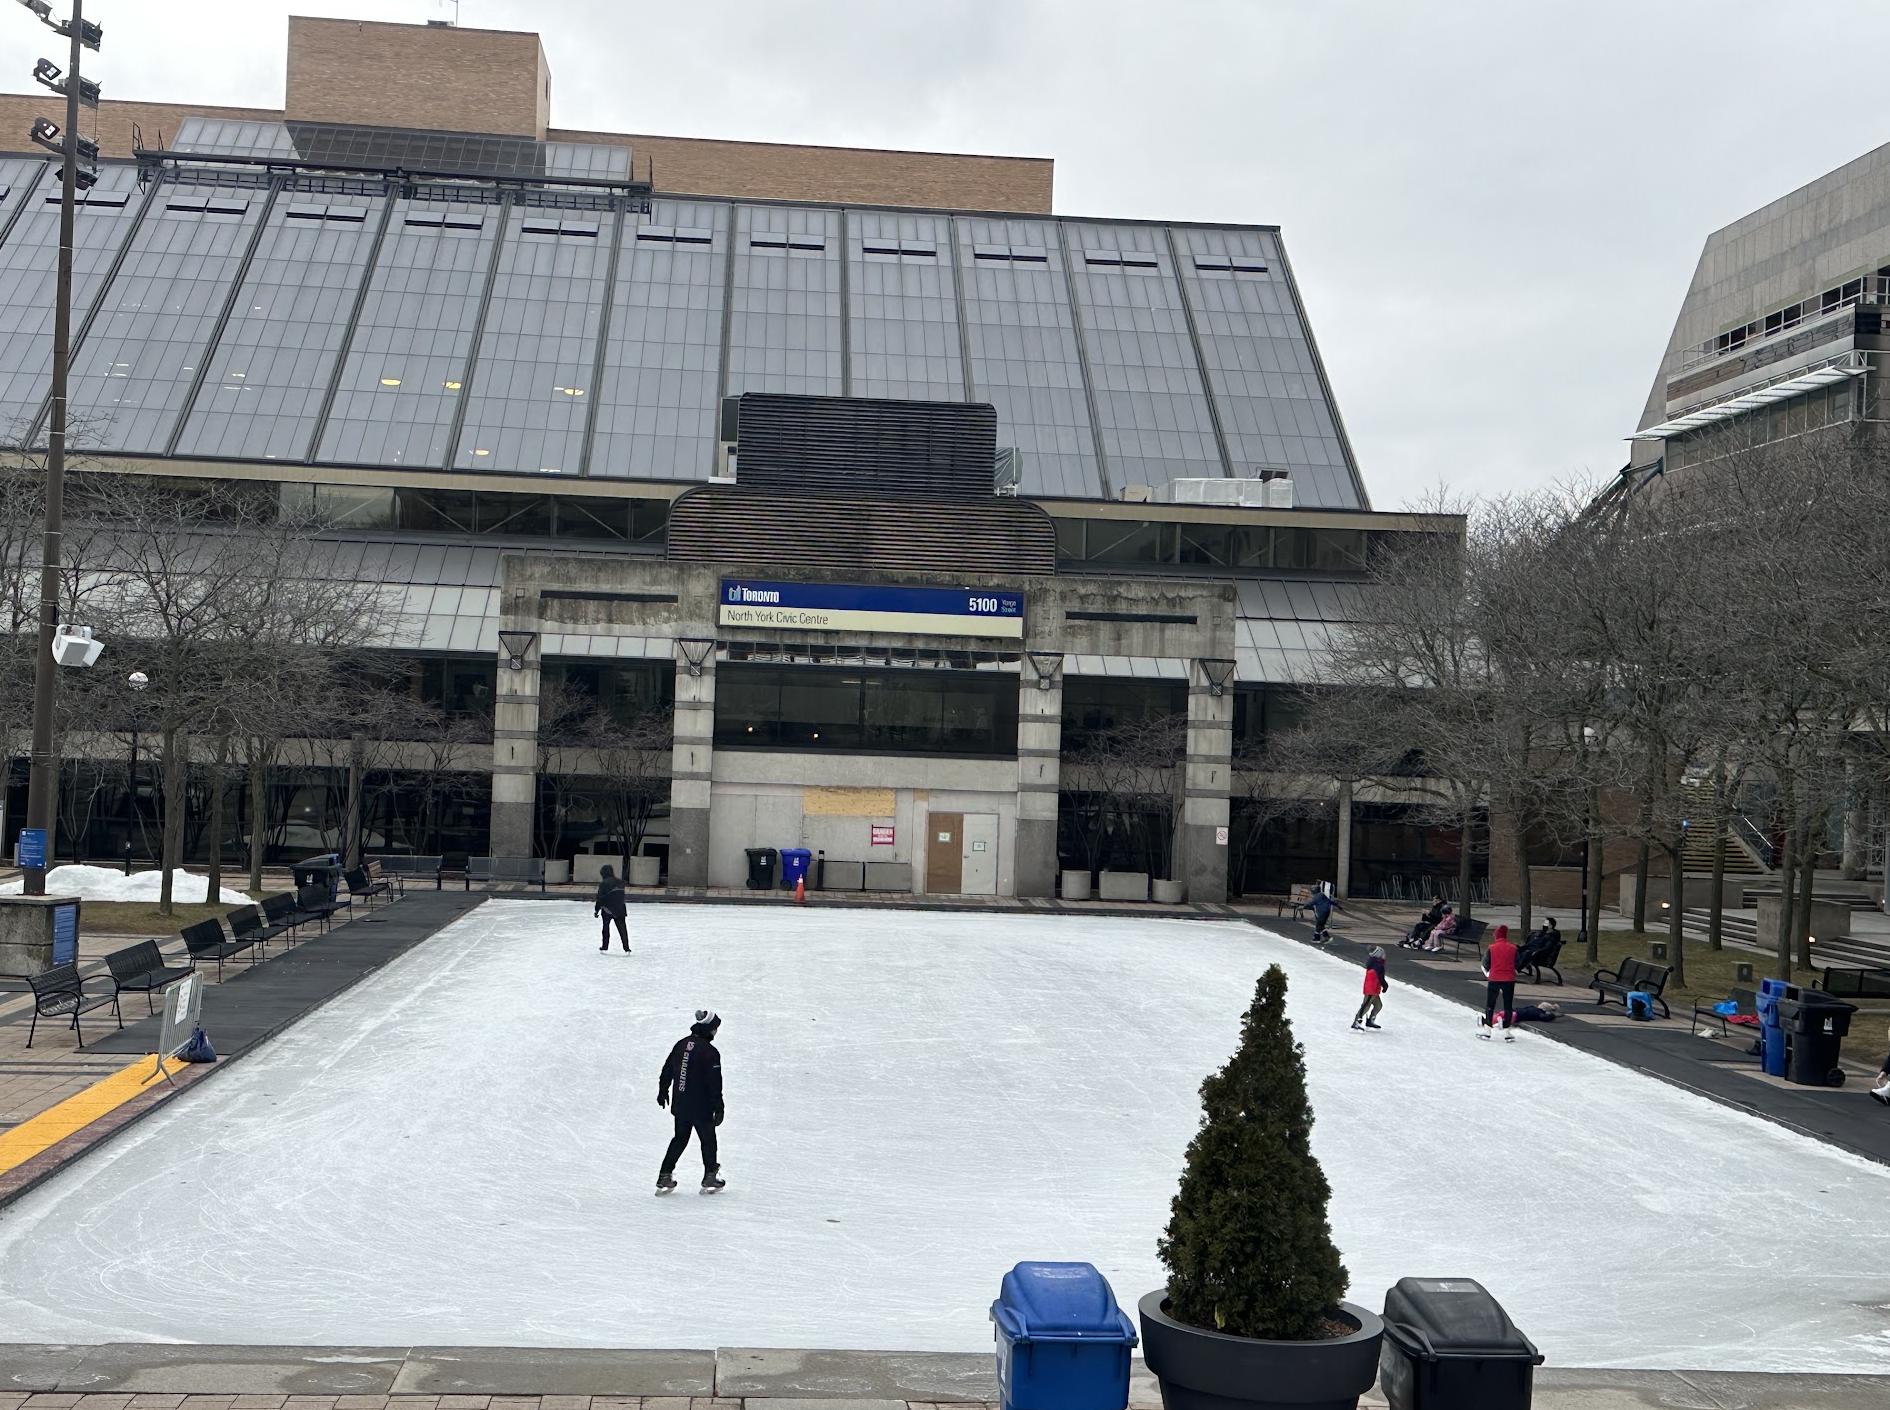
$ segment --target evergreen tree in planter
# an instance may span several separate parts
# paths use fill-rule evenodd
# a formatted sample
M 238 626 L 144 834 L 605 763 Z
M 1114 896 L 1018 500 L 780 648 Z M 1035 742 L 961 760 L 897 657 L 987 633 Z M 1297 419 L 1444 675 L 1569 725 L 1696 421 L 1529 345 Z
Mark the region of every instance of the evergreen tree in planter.
M 1166 1289 L 1148 1294 L 1139 1304 L 1146 1363 L 1160 1381 L 1167 1410 L 1228 1410 L 1229 1405 L 1351 1407 L 1374 1380 L 1383 1322 L 1369 1310 L 1341 1302 L 1348 1280 L 1327 1221 L 1330 1187 L 1310 1147 L 1311 1120 L 1303 1057 L 1285 1015 L 1286 975 L 1276 964 L 1259 979 L 1235 1055 L 1202 1085 L 1204 1122 L 1187 1150 L 1186 1165 L 1158 1251 L 1170 1274 Z

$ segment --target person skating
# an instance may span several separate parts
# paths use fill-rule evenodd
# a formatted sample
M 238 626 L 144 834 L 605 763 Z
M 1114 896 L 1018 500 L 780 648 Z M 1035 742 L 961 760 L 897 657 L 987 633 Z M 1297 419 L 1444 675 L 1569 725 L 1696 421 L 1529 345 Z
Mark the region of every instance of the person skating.
M 600 869 L 600 878 L 594 899 L 594 917 L 602 919 L 602 942 L 599 949 L 607 952 L 613 923 L 626 954 L 631 951 L 627 937 L 625 888 L 622 880 L 615 876 L 612 866 L 606 865 Z
M 1382 1026 L 1375 1021 L 1383 1006 L 1382 995 L 1388 987 L 1385 950 L 1375 945 L 1368 953 L 1364 972 L 1363 987 L 1364 999 L 1351 1025 L 1353 1029 L 1378 1029 Z
M 1481 1037 L 1489 1039 L 1497 1008 L 1500 1001 L 1505 1041 L 1513 1041 L 1514 999 L 1516 979 L 1517 948 L 1510 940 L 1507 925 L 1499 925 L 1495 929 L 1489 949 L 1484 958 L 1483 967 L 1486 978 L 1486 1000 Z
M 704 1168 L 702 1191 L 708 1194 L 722 1189 L 727 1182 L 719 1175 L 717 1132 L 725 1113 L 720 1055 L 713 1042 L 722 1021 L 712 1010 L 699 1009 L 688 1034 L 674 1045 L 661 1071 L 657 1104 L 672 1111 L 675 1132 L 663 1159 L 657 1182 L 658 1195 L 677 1188 L 672 1174 L 693 1133 L 699 1141 Z
M 1308 904 L 1314 918 L 1314 942 L 1321 945 L 1325 944 L 1331 939 L 1328 927 L 1332 911 L 1345 909 L 1334 896 L 1323 890 L 1315 891 Z

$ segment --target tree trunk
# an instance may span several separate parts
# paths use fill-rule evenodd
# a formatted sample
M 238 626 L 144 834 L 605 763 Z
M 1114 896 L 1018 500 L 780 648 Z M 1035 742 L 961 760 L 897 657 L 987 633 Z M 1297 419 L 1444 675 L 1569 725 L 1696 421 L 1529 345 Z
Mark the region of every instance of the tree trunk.
M 1473 909 L 1471 891 L 1472 856 L 1474 844 L 1474 820 L 1471 811 L 1466 807 L 1460 823 L 1460 855 L 1458 874 L 1459 901 L 1457 911 L 1462 920 L 1471 919 Z
M 1349 898 L 1349 881 L 1351 868 L 1353 793 L 1353 782 L 1349 779 L 1340 780 L 1337 813 L 1337 863 L 1334 881 L 1336 897 L 1342 902 Z
M 181 727 L 173 725 L 165 728 L 162 734 L 163 760 L 163 819 L 161 837 L 161 869 L 159 914 L 173 916 L 174 874 L 180 862 L 183 833 L 187 772 L 184 754 L 187 736 Z
M 253 894 L 261 892 L 267 833 L 267 820 L 264 815 L 266 807 L 266 768 L 262 754 L 259 749 L 251 754 L 248 765 L 249 817 L 249 863 L 248 890 Z
M 228 752 L 229 739 L 226 735 L 218 739 L 209 771 L 209 795 L 207 877 L 206 899 L 214 903 L 220 896 L 222 884 L 222 844 L 224 836 L 224 768 Z
M 1514 827 L 1513 844 L 1517 861 L 1519 904 L 1520 908 L 1519 925 L 1521 936 L 1526 937 L 1532 930 L 1532 882 L 1528 857 L 1527 827 L 1520 810 L 1512 812 Z
M 1709 916 L 1709 947 L 1716 951 L 1722 949 L 1723 903 L 1727 844 L 1723 822 L 1716 825 L 1720 828 L 1715 842 Z
M 342 852 L 343 865 L 351 870 L 360 865 L 362 829 L 365 740 L 359 733 L 350 739 L 347 784 L 347 801 Z
M 1776 964 L 1779 978 L 1789 981 L 1793 973 L 1793 927 L 1794 889 L 1792 883 L 1795 864 L 1795 822 L 1788 818 L 1782 837 L 1782 853 L 1779 860 L 1780 908 L 1775 944 Z
M 1648 841 L 1644 838 L 1638 844 L 1635 871 L 1635 897 L 1632 915 L 1634 931 L 1644 933 L 1646 929 L 1647 895 L 1649 878 L 1650 848 Z
M 1818 849 L 1813 839 L 1815 819 L 1807 817 L 1800 849 L 1800 875 L 1795 927 L 1799 967 L 1808 972 L 1812 969 L 1810 934 L 1810 920 Z
M 1585 961 L 1591 966 L 1599 965 L 1599 924 L 1601 908 L 1601 893 L 1605 871 L 1604 841 L 1599 831 L 1596 791 L 1591 789 L 1587 810 L 1587 854 L 1585 861 L 1587 876 L 1585 888 L 1587 905 L 1582 924 L 1586 939 Z
M 1686 984 L 1684 945 L 1684 904 L 1685 890 L 1684 871 L 1680 848 L 1671 851 L 1672 891 L 1669 919 L 1669 939 L 1670 961 L 1673 967 L 1672 979 L 1676 986 L 1683 989 Z

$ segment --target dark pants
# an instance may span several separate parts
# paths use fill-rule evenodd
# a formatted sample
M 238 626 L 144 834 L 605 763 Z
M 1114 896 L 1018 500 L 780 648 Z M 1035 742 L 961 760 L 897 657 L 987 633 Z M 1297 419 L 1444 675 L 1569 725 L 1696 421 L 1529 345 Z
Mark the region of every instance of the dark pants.
M 1355 1016 L 1354 1023 L 1358 1023 L 1367 1021 L 1374 1022 L 1381 1011 L 1383 1006 L 1381 997 L 1376 994 L 1366 996 Z
M 1512 1026 L 1512 1017 L 1514 1009 L 1515 981 L 1502 982 L 1490 981 L 1486 983 L 1486 1003 L 1484 1015 L 1484 1025 L 1491 1026 L 1500 1001 L 1501 1010 L 1504 1016 L 1502 1026 L 1506 1029 Z
M 608 950 L 612 925 L 614 924 L 618 935 L 626 952 L 630 950 L 628 943 L 625 916 L 603 913 L 602 918 L 602 949 Z
M 707 1114 L 688 1114 L 677 1110 L 674 1115 L 674 1135 L 666 1151 L 660 1171 L 665 1176 L 671 1175 L 687 1147 L 692 1131 L 698 1139 L 706 1173 L 714 1172 L 717 1168 L 718 1151 L 716 1129 L 712 1116 Z

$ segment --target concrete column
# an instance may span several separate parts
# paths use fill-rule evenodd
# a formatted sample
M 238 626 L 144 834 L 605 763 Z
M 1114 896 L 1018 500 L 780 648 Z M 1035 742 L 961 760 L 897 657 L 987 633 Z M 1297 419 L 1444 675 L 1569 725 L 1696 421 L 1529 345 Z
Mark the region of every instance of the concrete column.
M 677 645 L 670 808 L 669 884 L 676 886 L 705 887 L 709 876 L 710 811 L 715 699 L 715 660 L 712 642 L 680 640 Z
M 1189 902 L 1220 903 L 1227 899 L 1228 846 L 1220 840 L 1229 826 L 1234 696 L 1232 685 L 1232 662 L 1196 659 L 1190 669 L 1184 785 L 1177 871 Z
M 524 658 L 523 669 L 511 669 L 507 650 L 502 646 L 498 653 L 494 716 L 492 781 L 489 847 L 493 856 L 524 857 L 534 855 L 537 747 L 541 666 L 539 641 L 534 641 Z
M 1026 656 L 1019 684 L 1017 819 L 1013 867 L 1015 894 L 1020 897 L 1053 897 L 1056 893 L 1058 869 L 1057 825 L 1060 782 L 1061 704 L 1063 682 L 1061 656 L 1052 659 L 1044 652 L 1034 658 Z
M 1349 779 L 1340 782 L 1337 809 L 1337 857 L 1334 881 L 1335 895 L 1342 901 L 1349 898 L 1349 876 L 1351 861 L 1353 786 Z

